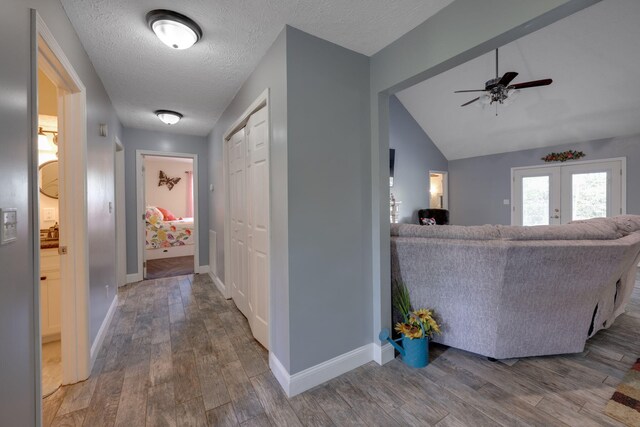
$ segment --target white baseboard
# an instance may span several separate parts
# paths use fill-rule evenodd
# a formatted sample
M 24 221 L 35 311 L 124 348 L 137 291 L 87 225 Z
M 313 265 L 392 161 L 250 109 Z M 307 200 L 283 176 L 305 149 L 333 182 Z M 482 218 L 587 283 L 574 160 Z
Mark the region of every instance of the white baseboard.
M 220 278 L 216 276 L 213 272 L 209 271 L 209 275 L 216 287 L 226 299 L 227 299 L 231 298 L 226 294 L 226 287 Z
M 127 274 L 126 277 L 126 284 L 139 282 L 143 280 L 143 276 L 142 273 L 134 273 L 132 274 Z
M 118 298 L 117 294 L 116 294 L 102 323 L 95 339 L 91 347 L 90 352 L 90 371 L 92 370 L 95 361 L 104 341 L 106 334 L 114 315 L 118 305 Z
M 373 343 L 363 346 L 292 375 L 291 376 L 273 353 L 269 353 L 269 365 L 274 375 L 284 390 L 288 397 L 292 397 L 367 363 L 372 360 L 373 352 Z
M 382 346 L 376 343 L 372 343 L 373 349 L 373 360 L 380 365 L 383 365 L 392 361 L 395 357 L 395 350 L 393 346 L 387 342 L 387 343 L 383 344 Z
M 209 265 L 202 265 L 198 267 L 197 273 L 202 274 L 207 274 L 210 272 L 210 268 Z

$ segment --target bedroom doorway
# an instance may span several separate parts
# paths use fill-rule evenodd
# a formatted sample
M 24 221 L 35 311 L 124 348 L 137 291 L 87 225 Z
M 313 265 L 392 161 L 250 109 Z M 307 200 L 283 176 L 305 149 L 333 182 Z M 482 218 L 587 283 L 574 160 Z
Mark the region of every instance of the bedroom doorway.
M 197 178 L 197 156 L 190 154 L 147 152 L 138 150 L 137 154 L 138 164 L 138 211 L 140 222 L 138 233 L 138 249 L 139 267 L 143 275 L 143 279 L 148 280 L 192 274 L 198 271 L 199 259 L 197 239 L 198 235 L 197 218 Z

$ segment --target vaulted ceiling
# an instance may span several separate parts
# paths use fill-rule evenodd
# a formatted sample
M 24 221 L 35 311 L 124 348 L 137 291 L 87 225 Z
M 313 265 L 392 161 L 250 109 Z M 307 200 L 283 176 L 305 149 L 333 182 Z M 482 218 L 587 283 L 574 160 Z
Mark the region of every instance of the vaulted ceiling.
M 152 0 L 61 0 L 68 15 L 111 98 L 120 119 L 125 126 L 200 135 L 207 135 L 239 88 L 286 24 L 366 55 L 371 55 L 423 22 L 454 0 L 192 0 L 186 1 Z M 189 50 L 172 50 L 163 45 L 146 26 L 145 16 L 148 11 L 162 8 L 175 10 L 194 19 L 204 31 L 204 38 Z M 152 112 L 158 109 L 176 110 L 184 114 L 184 120 L 170 128 L 160 122 Z
M 523 89 L 509 106 L 498 106 L 498 117 L 494 106 L 479 107 L 475 104 L 464 107 L 459 106 L 476 97 L 475 93 L 455 94 L 454 90 L 484 88 L 484 83 L 495 76 L 495 57 L 493 51 L 398 93 L 398 98 L 443 153 L 449 160 L 619 136 L 640 134 L 640 83 L 637 78 L 640 67 L 640 2 L 636 0 L 605 0 L 562 20 L 500 48 L 500 76 L 509 70 L 520 73 L 514 83 L 551 77 L 554 83 L 548 87 Z

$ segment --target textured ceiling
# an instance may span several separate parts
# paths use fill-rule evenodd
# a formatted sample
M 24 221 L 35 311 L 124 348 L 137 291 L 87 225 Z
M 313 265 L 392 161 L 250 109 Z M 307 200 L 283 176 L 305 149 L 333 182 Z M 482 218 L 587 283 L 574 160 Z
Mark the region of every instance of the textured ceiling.
M 482 108 L 472 105 L 461 108 L 461 104 L 474 98 L 475 94 L 453 94 L 454 89 L 483 89 L 484 82 L 495 76 L 494 53 L 487 54 L 399 93 L 398 98 L 443 153 L 449 160 L 619 136 L 640 134 L 640 84 L 637 79 L 640 63 L 640 0 L 605 0 L 501 48 L 500 49 L 500 75 L 507 71 L 520 72 L 514 83 L 551 77 L 554 81 L 551 86 L 522 90 L 511 105 L 499 108 L 497 118 L 494 106 Z
M 177 2 L 173 0 L 138 1 L 116 0 L 61 0 L 68 15 L 111 98 L 120 119 L 125 126 L 200 135 L 208 133 L 242 84 L 286 24 L 361 53 L 371 55 L 423 22 L 454 0 L 194 0 Z M 170 8 L 191 17 L 203 28 L 204 38 L 189 50 L 175 51 L 164 46 L 146 26 L 145 15 L 150 9 Z M 169 127 L 161 123 L 152 112 L 157 109 L 177 110 L 185 115 L 178 125 Z

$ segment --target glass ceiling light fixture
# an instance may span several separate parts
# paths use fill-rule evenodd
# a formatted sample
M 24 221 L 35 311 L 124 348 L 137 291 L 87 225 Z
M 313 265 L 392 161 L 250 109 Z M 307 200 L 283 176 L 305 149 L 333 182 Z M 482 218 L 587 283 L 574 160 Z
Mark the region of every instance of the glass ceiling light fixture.
M 155 113 L 159 119 L 163 122 L 168 125 L 173 125 L 179 122 L 183 115 L 177 112 L 169 110 L 156 110 Z
M 192 46 L 201 39 L 203 34 L 199 25 L 188 17 L 170 10 L 159 9 L 148 12 L 146 16 L 146 20 L 150 28 L 165 45 L 178 50 L 187 49 Z

